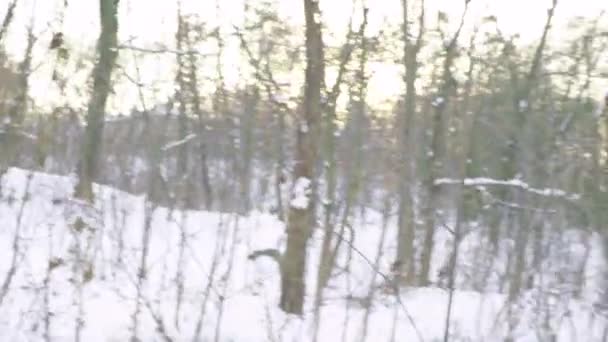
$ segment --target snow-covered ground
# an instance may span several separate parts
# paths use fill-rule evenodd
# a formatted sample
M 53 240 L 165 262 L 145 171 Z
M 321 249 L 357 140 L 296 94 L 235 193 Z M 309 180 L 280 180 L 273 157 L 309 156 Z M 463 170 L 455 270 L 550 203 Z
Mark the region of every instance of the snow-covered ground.
M 312 297 L 316 272 L 309 271 L 307 289 L 310 298 L 303 318 L 286 315 L 279 310 L 279 272 L 276 262 L 269 258 L 248 259 L 252 251 L 268 248 L 283 248 L 285 226 L 275 216 L 254 211 L 248 216 L 214 212 L 177 211 L 151 207 L 144 198 L 101 186 L 95 188 L 97 200 L 94 208 L 71 197 L 74 179 L 11 168 L 2 179 L 0 195 L 0 341 L 75 340 L 77 333 L 81 341 L 126 341 L 135 336 L 142 341 L 206 341 L 310 341 L 313 335 Z M 381 248 L 382 225 L 379 213 L 370 212 L 354 228 L 353 248 L 345 249 L 341 256 L 338 271 L 342 271 L 351 257 L 350 269 L 335 276 L 330 283 L 321 312 L 319 341 L 361 341 L 366 326 L 366 341 L 443 341 L 448 291 L 437 287 L 404 289 L 397 298 L 382 276 L 373 271 L 379 249 L 385 254 L 378 261 L 377 270 L 388 275 L 395 244 L 394 222 L 390 222 Z M 607 328 L 606 319 L 594 311 L 598 273 L 603 263 L 596 238 L 590 237 L 591 254 L 585 274 L 587 280 L 581 301 L 556 293 L 541 294 L 531 289 L 516 306 L 506 307 L 503 294 L 456 290 L 451 325 L 451 341 L 502 341 L 512 325 L 512 335 L 515 341 L 549 341 L 549 332 L 555 332 L 558 341 L 601 341 Z M 476 272 L 467 260 L 476 256 L 467 248 L 482 242 L 471 233 L 463 243 L 462 273 L 466 275 Z M 309 245 L 309 270 L 316 269 L 322 235 L 317 231 Z M 448 254 L 445 234 L 438 234 L 438 247 L 433 268 L 437 271 Z M 369 307 L 364 299 L 371 289 L 376 289 Z M 547 273 L 561 268 L 552 266 L 548 264 Z M 569 247 L 575 251 L 581 247 L 573 242 Z M 365 324 L 366 307 L 370 317 Z

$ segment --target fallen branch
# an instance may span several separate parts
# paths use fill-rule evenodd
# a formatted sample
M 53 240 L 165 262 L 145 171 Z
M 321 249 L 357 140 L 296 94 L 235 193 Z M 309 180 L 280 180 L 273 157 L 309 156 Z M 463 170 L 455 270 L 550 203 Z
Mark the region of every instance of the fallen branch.
M 250 260 L 254 260 L 254 261 L 258 258 L 264 256 L 269 257 L 275 261 L 279 264 L 281 263 L 281 253 L 276 249 L 262 249 L 264 250 L 259 250 L 255 251 L 248 256 L 249 261 Z
M 561 189 L 549 188 L 535 188 L 524 182 L 518 179 L 506 180 L 498 180 L 490 178 L 478 177 L 480 178 L 467 178 L 463 180 L 444 178 L 438 179 L 433 183 L 436 185 L 452 185 L 475 186 L 506 186 L 515 187 L 541 196 L 563 198 L 572 201 L 578 201 L 581 197 L 579 194 L 569 193 Z

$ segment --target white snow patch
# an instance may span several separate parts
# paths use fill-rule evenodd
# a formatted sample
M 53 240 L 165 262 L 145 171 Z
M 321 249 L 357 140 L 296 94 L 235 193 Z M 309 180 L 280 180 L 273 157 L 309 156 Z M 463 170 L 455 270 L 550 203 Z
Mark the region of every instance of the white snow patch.
M 309 178 L 303 177 L 299 177 L 296 181 L 294 185 L 293 191 L 292 198 L 290 202 L 290 207 L 298 209 L 304 209 L 308 208 L 310 202 L 311 188 L 311 182 Z
M 81 341 L 124 341 L 132 339 L 133 317 L 139 302 L 137 338 L 142 341 L 164 340 L 159 331 L 159 323 L 172 341 L 191 341 L 202 308 L 207 309 L 199 341 L 217 340 L 221 342 L 312 341 L 312 307 L 316 272 L 307 272 L 306 308 L 303 317 L 286 316 L 278 307 L 280 292 L 280 274 L 276 263 L 266 258 L 247 260 L 252 251 L 270 248 L 281 249 L 285 236 L 285 225 L 273 215 L 255 211 L 246 217 L 228 213 L 171 210 L 150 205 L 143 196 L 135 196 L 104 186 L 95 186 L 95 206 L 71 198 L 74 179 L 10 168 L 0 181 L 0 282 L 4 281 L 10 267 L 13 251 L 12 242 L 17 232 L 21 242 L 17 269 L 6 296 L 0 305 L 0 341 L 43 341 L 46 332 L 52 341 L 74 340 L 77 321 L 83 321 Z M 367 341 L 390 341 L 393 330 L 397 341 L 417 341 L 417 330 L 426 341 L 442 340 L 449 291 L 441 288 L 403 289 L 400 303 L 381 277 L 371 268 L 368 260 L 375 260 L 378 250 L 383 253 L 376 270 L 390 275 L 390 263 L 396 252 L 396 218 L 390 218 L 384 240 L 381 233 L 382 215 L 371 209 L 364 219 L 352 219 L 352 245 L 359 253 L 350 253 L 346 247 L 339 252 L 337 262 L 342 267 L 350 260 L 349 272 L 338 272 L 330 281 L 321 311 L 319 342 L 360 341 L 366 308 L 364 299 L 372 288 L 377 290 L 371 302 Z M 546 341 L 544 313 L 549 313 L 548 325 L 558 341 L 601 341 L 607 319 L 595 311 L 589 301 L 557 296 L 551 298 L 551 307 L 537 306 L 537 293 L 530 293 L 536 297 L 525 296 L 518 307 L 514 342 Z M 504 341 L 508 327 L 504 294 L 459 290 L 455 294 L 450 333 L 452 341 Z M 603 285 L 597 269 L 605 265 L 598 240 L 594 237 L 589 244 L 592 251 L 585 275 L 598 281 L 586 284 L 592 294 Z M 74 252 L 76 243 L 80 246 L 83 257 L 93 265 L 92 279 L 82 286 L 82 315 L 78 309 L 75 277 L 80 266 Z M 470 233 L 463 242 L 459 268 L 465 276 L 481 272 L 472 263 L 472 248 L 487 242 Z M 145 276 L 138 295 L 138 279 L 146 222 L 150 223 Z M 309 243 L 308 264 L 317 265 L 323 234 L 314 234 Z M 310 179 L 300 178 L 294 187 L 304 193 L 300 202 L 308 202 Z M 75 216 L 83 217 L 93 228 L 75 232 L 71 224 Z M 581 255 L 580 238 L 576 242 L 568 246 L 574 250 L 572 259 Z M 449 253 L 449 249 L 436 248 L 438 265 Z M 539 269 L 552 280 L 558 272 L 549 266 Z M 437 232 L 437 241 L 449 241 L 450 235 Z M 61 261 L 47 274 L 51 260 Z M 184 286 L 180 301 L 178 294 L 178 282 Z M 572 260 L 557 265 L 566 269 Z M 549 262 L 558 263 L 558 258 L 548 257 Z
M 440 97 L 435 98 L 432 102 L 432 106 L 434 107 L 438 107 L 439 106 L 445 102 L 444 98 L 440 96 Z
M 462 180 L 447 178 L 440 178 L 435 181 L 436 185 L 462 184 L 466 186 L 486 186 L 490 185 L 503 186 L 510 186 L 519 188 L 542 196 L 553 197 L 559 197 L 574 201 L 579 200 L 580 196 L 579 194 L 569 193 L 561 189 L 549 188 L 535 188 L 520 179 L 500 180 L 483 177 L 476 178 L 466 178 Z
M 160 149 L 165 152 L 167 151 L 174 148 L 178 147 L 188 142 L 196 137 L 197 135 L 192 133 L 188 135 L 182 139 L 168 143 Z
M 524 111 L 528 109 L 528 101 L 523 99 L 521 100 L 519 100 L 518 105 L 519 111 Z

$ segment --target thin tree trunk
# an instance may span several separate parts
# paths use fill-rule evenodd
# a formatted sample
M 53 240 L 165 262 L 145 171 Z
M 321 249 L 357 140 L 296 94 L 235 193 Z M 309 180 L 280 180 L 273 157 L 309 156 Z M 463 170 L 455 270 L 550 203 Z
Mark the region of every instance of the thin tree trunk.
M 245 91 L 243 102 L 244 106 L 242 117 L 240 121 L 240 136 L 239 143 L 241 160 L 240 162 L 239 179 L 240 187 L 239 189 L 241 202 L 239 208 L 240 213 L 245 214 L 251 210 L 251 192 L 252 164 L 254 149 L 254 127 L 257 115 L 259 99 L 259 89 L 256 85 Z
M 557 5 L 558 0 L 553 0 L 552 5 L 548 12 L 541 39 L 535 51 L 534 57 L 530 68 L 527 74 L 522 87 L 517 89 L 514 101 L 514 109 L 516 113 L 516 133 L 513 140 L 514 144 L 509 150 L 509 160 L 513 168 L 513 172 L 522 172 L 526 179 L 530 180 L 531 174 L 528 163 L 532 159 L 527 150 L 522 148 L 522 143 L 534 133 L 529 130 L 526 124 L 527 118 L 531 110 L 530 101 L 530 97 L 535 84 L 538 80 L 538 73 L 541 67 L 542 62 L 542 58 L 548 35 Z M 515 300 L 521 291 L 526 263 L 526 251 L 529 238 L 530 220 L 529 213 L 521 211 L 516 214 L 515 218 L 517 229 L 514 248 L 515 256 L 515 264 L 509 289 L 509 301 L 511 302 Z M 519 190 L 514 190 L 514 197 L 515 203 L 525 207 L 528 197 Z M 509 176 L 514 178 L 514 173 Z
M 470 40 L 468 55 L 469 61 L 469 68 L 467 72 L 467 79 L 465 89 L 463 96 L 464 98 L 461 112 L 465 115 L 461 118 L 462 122 L 460 137 L 457 141 L 457 145 L 461 146 L 460 153 L 456 149 L 457 169 L 457 176 L 460 182 L 458 185 L 454 198 L 456 203 L 456 217 L 453 232 L 453 248 L 448 265 L 448 288 L 449 292 L 448 297 L 447 311 L 445 321 L 444 342 L 448 342 L 449 338 L 450 322 L 453 308 L 454 296 L 456 288 L 456 278 L 457 264 L 460 250 L 460 246 L 463 236 L 462 227 L 467 217 L 467 212 L 464 186 L 464 180 L 467 176 L 468 166 L 468 161 L 472 157 L 473 129 L 477 112 L 469 111 L 470 97 L 472 90 L 474 80 L 475 62 L 473 58 L 475 51 L 475 40 L 478 31 L 475 29 Z
M 327 105 L 325 109 L 325 127 L 324 125 L 325 159 L 324 164 L 326 176 L 326 196 L 323 204 L 325 208 L 324 219 L 324 236 L 321 249 L 320 264 L 318 271 L 317 292 L 317 299 L 320 300 L 320 294 L 327 283 L 334 265 L 334 261 L 331 257 L 332 253 L 331 247 L 333 242 L 334 234 L 334 216 L 337 209 L 335 204 L 336 198 L 337 176 L 337 168 L 335 155 L 336 149 L 336 141 L 335 137 L 336 127 L 336 105 L 340 92 L 340 87 L 343 82 L 343 78 L 352 55 L 353 45 L 351 41 L 354 33 L 349 25 L 349 30 L 345 44 L 342 50 L 341 56 L 344 56 L 340 62 L 338 75 L 328 97 Z M 367 24 L 367 15 L 368 11 L 365 7 L 363 10 L 363 20 L 359 29 L 357 35 L 362 41 L 362 50 L 366 50 L 365 39 L 364 35 Z M 355 110 L 363 113 L 364 100 L 360 99 L 358 106 Z M 358 90 L 358 95 L 363 96 L 364 92 L 365 84 L 361 83 Z M 352 197 L 346 200 L 352 202 Z M 366 55 L 367 51 L 364 51 L 364 58 Z
M 408 0 L 402 0 L 403 20 L 402 26 L 404 45 L 403 63 L 405 67 L 405 76 L 404 80 L 406 88 L 402 125 L 400 135 L 400 144 L 399 149 L 402 154 L 400 161 L 400 172 L 398 186 L 399 191 L 397 253 L 396 259 L 393 265 L 393 270 L 402 284 L 412 284 L 415 276 L 414 259 L 414 243 L 415 233 L 412 191 L 413 179 L 411 172 L 412 163 L 414 159 L 414 151 L 410 146 L 411 133 L 414 127 L 414 118 L 416 111 L 416 88 L 415 83 L 418 76 L 418 54 L 420 50 L 425 29 L 425 0 L 420 0 L 419 29 L 418 35 L 415 41 L 410 40 L 411 31 L 408 4 Z
M 189 81 L 187 78 L 186 56 L 179 54 L 177 57 L 177 68 L 176 81 L 178 90 L 175 95 L 178 105 L 178 140 L 186 140 L 189 133 L 188 102 Z M 191 208 L 193 204 L 189 182 L 189 158 L 188 143 L 182 143 L 178 148 L 176 177 L 178 190 L 177 192 L 178 196 L 179 207 L 186 209 Z M 178 51 L 183 51 L 185 47 L 188 33 L 188 26 L 183 17 L 181 11 L 181 2 L 178 2 L 177 15 L 177 20 L 176 43 Z
M 31 70 L 32 58 L 32 52 L 36 39 L 33 35 L 32 31 L 34 18 L 32 18 L 27 33 L 27 44 L 23 60 L 19 65 L 19 72 L 16 81 L 16 90 L 13 104 L 8 108 L 9 122 L 7 132 L 7 139 L 2 157 L 5 166 L 19 166 L 19 153 L 23 132 L 23 126 L 28 108 L 29 78 Z
M 359 342 L 365 342 L 368 336 L 369 320 L 371 316 L 373 307 L 372 304 L 377 288 L 376 279 L 377 281 L 378 272 L 373 272 L 367 295 L 364 300 L 365 310 L 363 315 L 361 333 Z M 373 266 L 376 270 L 380 268 L 380 263 L 384 255 L 386 234 L 390 219 L 391 203 L 391 198 L 388 196 L 384 199 L 381 232 L 376 251 L 376 255 Z
M 79 180 L 76 189 L 76 195 L 81 198 L 92 201 L 93 197 L 92 184 L 96 179 L 98 172 L 107 99 L 111 89 L 111 77 L 113 68 L 118 55 L 117 44 L 118 22 L 117 13 L 119 0 L 100 0 L 100 13 L 101 31 L 97 45 L 98 60 L 93 71 L 93 91 L 88 106 L 85 132 L 78 174 Z
M 325 132 L 326 158 L 324 162 L 326 177 L 326 197 L 324 201 L 325 212 L 324 219 L 324 233 L 318 270 L 314 307 L 314 332 L 313 341 L 317 341 L 319 329 L 321 304 L 323 299 L 323 292 L 328 283 L 332 273 L 343 236 L 346 220 L 349 214 L 355 191 L 352 179 L 348 183 L 348 197 L 340 232 L 333 251 L 332 246 L 335 237 L 334 227 L 334 217 L 337 211 L 336 201 L 337 169 L 335 154 L 336 150 L 336 106 L 344 76 L 353 51 L 353 44 L 352 15 L 351 17 L 347 37 L 341 53 L 342 58 L 340 62 L 338 73 L 336 80 L 329 95 L 325 112 Z M 357 78 L 359 82 L 356 96 L 357 100 L 354 110 L 357 121 L 364 114 L 366 81 L 364 76 L 368 49 L 365 36 L 365 32 L 368 21 L 368 9 L 363 7 L 363 20 L 357 33 L 357 39 L 361 39 L 361 60 Z
M 442 82 L 438 96 L 433 100 L 434 112 L 432 122 L 432 131 L 431 146 L 430 150 L 427 154 L 428 158 L 429 173 L 425 183 L 429 196 L 428 203 L 425 207 L 424 214 L 426 227 L 421 254 L 421 268 L 418 281 L 420 286 L 427 286 L 429 282 L 430 271 L 434 246 L 434 240 L 436 225 L 436 218 L 440 192 L 438 187 L 435 182 L 443 168 L 442 156 L 445 144 L 444 140 L 445 110 L 453 91 L 456 86 L 456 82 L 451 71 L 457 52 L 457 44 L 469 6 L 470 0 L 465 0 L 465 8 L 460 20 L 459 28 L 448 43 L 445 48 L 446 57 L 443 66 L 443 73 Z
M 7 11 L 0 27 L 0 43 L 2 43 L 3 38 L 4 38 L 9 27 L 14 17 L 15 9 L 18 2 L 18 0 L 13 0 L 12 2 L 8 4 Z M 2 50 L 3 46 L 4 45 L 0 45 L 0 65 L 4 64 L 3 63 L 4 54 Z

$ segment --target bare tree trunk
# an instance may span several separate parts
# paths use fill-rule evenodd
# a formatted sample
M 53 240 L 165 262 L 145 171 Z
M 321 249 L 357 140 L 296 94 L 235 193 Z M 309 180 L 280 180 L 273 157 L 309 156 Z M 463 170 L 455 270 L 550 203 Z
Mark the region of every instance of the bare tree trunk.
M 277 214 L 281 220 L 285 220 L 285 205 L 283 202 L 283 194 L 282 187 L 285 182 L 285 153 L 284 149 L 285 131 L 285 114 L 281 108 L 276 108 L 276 112 L 277 130 L 276 134 L 275 153 L 276 159 L 275 164 L 274 190 L 276 198 Z
M 369 288 L 366 296 L 364 299 L 364 311 L 361 328 L 361 332 L 359 342 L 365 342 L 368 336 L 369 320 L 371 316 L 373 307 L 372 303 L 377 289 L 376 281 L 378 277 L 378 272 L 373 272 L 372 277 L 369 284 Z M 390 219 L 391 203 L 390 195 L 385 197 L 383 206 L 382 225 L 380 236 L 377 247 L 373 267 L 377 271 L 380 267 L 381 260 L 384 256 L 386 234 Z
M 528 180 L 531 176 L 529 169 L 528 162 L 532 160 L 527 150 L 522 148 L 522 144 L 534 133 L 529 130 L 526 124 L 527 117 L 531 110 L 530 101 L 531 94 L 534 87 L 538 80 L 538 73 L 541 67 L 543 54 L 546 44 L 548 35 L 558 2 L 557 0 L 553 0 L 552 5 L 548 12 L 541 39 L 535 51 L 532 63 L 521 88 L 516 88 L 516 97 L 514 100 L 514 109 L 516 113 L 517 125 L 516 135 L 513 140 L 515 145 L 510 148 L 509 160 L 515 171 L 523 173 Z M 517 223 L 517 230 L 514 249 L 515 253 L 515 264 L 509 289 L 509 301 L 514 301 L 521 291 L 526 263 L 526 250 L 529 238 L 530 222 L 530 214 L 520 211 L 515 219 Z M 526 206 L 527 196 L 518 190 L 515 190 L 514 196 L 515 202 L 522 206 Z M 510 177 L 516 176 L 511 174 Z
M 314 223 L 314 207 L 312 189 L 314 189 L 314 171 L 317 158 L 317 143 L 321 113 L 321 92 L 324 76 L 324 58 L 320 16 L 318 0 L 304 0 L 304 4 L 306 27 L 306 49 L 307 63 L 305 79 L 305 90 L 304 107 L 297 126 L 297 135 L 294 172 L 293 176 L 295 181 L 293 197 L 290 203 L 287 231 L 287 246 L 281 265 L 281 291 L 280 306 L 286 313 L 302 314 L 305 294 L 305 282 L 307 245 Z
M 335 137 L 336 127 L 336 104 L 340 94 L 340 87 L 343 82 L 343 78 L 352 55 L 353 47 L 352 37 L 354 33 L 349 25 L 349 30 L 345 44 L 342 49 L 340 65 L 337 78 L 329 94 L 325 110 L 324 140 L 326 153 L 324 164 L 326 176 L 326 194 L 323 204 L 325 208 L 324 217 L 324 235 L 318 272 L 317 291 L 317 298 L 322 290 L 327 284 L 333 268 L 334 261 L 331 257 L 332 253 L 331 248 L 334 236 L 334 216 L 336 209 L 337 168 L 335 155 L 336 149 L 336 141 Z M 365 39 L 364 35 L 367 24 L 367 15 L 368 11 L 365 7 L 363 10 L 363 19 L 357 35 L 363 42 Z M 358 92 L 362 96 L 364 91 L 362 87 Z M 366 45 L 362 43 L 362 49 L 367 49 Z M 359 106 L 364 106 L 363 100 L 361 100 Z M 365 87 L 362 83 L 360 86 Z
M 23 125 L 27 111 L 29 87 L 29 78 L 31 70 L 32 58 L 32 52 L 36 39 L 33 35 L 33 17 L 27 32 L 27 44 L 23 60 L 19 65 L 19 72 L 16 81 L 17 82 L 15 96 L 13 103 L 8 110 L 8 119 L 7 140 L 5 144 L 5 148 L 1 156 L 3 160 L 1 162 L 5 163 L 5 166 L 18 165 L 18 159 L 20 146 L 23 133 Z
M 336 104 L 340 94 L 340 88 L 354 49 L 353 43 L 352 16 L 351 17 L 346 42 L 342 48 L 338 74 L 335 82 L 328 96 L 327 104 L 325 108 L 325 124 L 324 128 L 325 158 L 324 164 L 326 176 L 326 195 L 324 199 L 324 233 L 318 270 L 314 307 L 314 332 L 313 341 L 317 341 L 320 321 L 320 313 L 324 290 L 328 283 L 338 254 L 345 225 L 345 221 L 349 214 L 352 201 L 354 196 L 348 196 L 344 217 L 338 239 L 332 251 L 332 246 L 335 236 L 335 230 L 334 217 L 337 210 L 336 206 L 337 168 L 335 155 L 336 149 Z M 362 56 L 358 73 L 358 87 L 356 96 L 358 100 L 355 111 L 357 118 L 364 113 L 365 102 L 364 98 L 366 85 L 365 80 L 365 64 L 367 60 L 367 47 L 365 33 L 368 20 L 368 9 L 363 7 L 363 20 L 358 30 L 356 38 L 361 40 Z M 348 195 L 355 193 L 349 183 Z
M 7 11 L 0 27 L 0 43 L 1 43 L 6 34 L 8 28 L 14 17 L 15 9 L 18 2 L 18 0 L 14 0 L 8 4 Z M 0 65 L 2 65 L 3 60 L 3 56 L 4 54 L 2 50 L 3 45 L 0 45 Z
M 186 56 L 179 54 L 177 56 L 177 69 L 176 80 L 178 91 L 175 93 L 178 106 L 179 115 L 178 120 L 178 140 L 186 140 L 189 133 L 188 103 L 187 105 L 189 88 L 186 73 Z M 191 198 L 189 182 L 189 155 L 187 143 L 183 143 L 178 147 L 177 166 L 177 188 L 178 186 L 177 196 L 180 203 L 179 207 L 184 208 L 190 208 L 193 203 Z M 178 25 L 176 33 L 177 50 L 181 52 L 185 48 L 188 32 L 188 26 L 184 20 L 181 11 L 181 3 L 178 2 L 177 17 Z
M 454 297 L 456 286 L 456 278 L 457 264 L 460 250 L 460 246 L 463 236 L 462 226 L 465 224 L 466 216 L 466 206 L 465 191 L 463 187 L 465 178 L 467 177 L 467 170 L 468 160 L 472 157 L 473 129 L 476 117 L 476 113 L 469 110 L 470 97 L 472 90 L 474 79 L 474 73 L 476 62 L 474 61 L 475 47 L 475 40 L 478 32 L 476 28 L 470 40 L 468 55 L 469 61 L 469 67 L 467 71 L 467 80 L 463 96 L 464 98 L 461 112 L 463 113 L 460 136 L 456 143 L 460 146 L 460 151 L 456 150 L 457 168 L 457 178 L 459 182 L 455 195 L 456 217 L 453 230 L 453 249 L 448 262 L 448 289 L 449 291 L 445 322 L 444 338 L 444 342 L 449 342 L 449 334 Z
M 208 131 L 205 124 L 202 106 L 201 105 L 201 96 L 199 91 L 198 72 L 198 59 L 196 55 L 191 52 L 188 56 L 189 71 L 188 76 L 189 81 L 188 85 L 192 99 L 192 109 L 197 118 L 198 122 L 199 146 L 198 144 L 200 166 L 201 170 L 201 183 L 204 199 L 204 206 L 206 210 L 210 210 L 213 207 L 214 199 L 213 189 L 211 183 L 208 161 L 207 140 Z M 187 39 L 189 51 L 194 51 L 193 41 Z
M 399 191 L 397 253 L 393 268 L 402 283 L 407 284 L 412 284 L 415 276 L 414 259 L 414 243 L 415 233 L 412 191 L 414 182 L 411 172 L 412 162 L 414 158 L 414 151 L 410 146 L 409 140 L 413 129 L 414 118 L 416 111 L 416 88 L 415 83 L 418 76 L 418 54 L 420 50 L 425 29 L 425 0 L 420 0 L 419 28 L 418 35 L 415 41 L 410 40 L 411 31 L 408 4 L 408 0 L 402 0 L 403 18 L 402 28 L 403 32 L 404 48 L 403 63 L 405 67 L 405 79 L 406 91 L 404 101 L 404 108 L 402 124 L 400 135 L 400 144 L 399 149 L 403 155 L 400 159 L 400 172 L 398 185 Z
M 119 0 L 100 0 L 100 13 L 101 31 L 97 45 L 98 60 L 93 71 L 93 91 L 88 106 L 85 132 L 78 173 L 79 179 L 76 189 L 76 195 L 81 198 L 92 201 L 93 197 L 92 184 L 96 179 L 98 172 L 106 105 L 111 88 L 111 77 L 113 68 L 118 55 L 117 44 L 118 21 L 117 14 Z
M 430 150 L 427 154 L 428 158 L 429 173 L 425 183 L 429 196 L 428 203 L 425 207 L 424 216 L 426 225 L 421 256 L 421 267 L 418 281 L 420 286 L 425 286 L 429 284 L 429 276 L 434 246 L 434 240 L 436 225 L 437 208 L 439 199 L 439 188 L 435 182 L 443 168 L 442 156 L 444 148 L 445 121 L 444 114 L 448 103 L 453 91 L 457 85 L 451 71 L 456 56 L 458 40 L 464 23 L 465 17 L 468 11 L 470 0 L 465 0 L 465 8 L 460 20 L 459 28 L 445 47 L 445 51 L 446 55 L 443 67 L 443 73 L 439 95 L 433 101 L 434 112 L 432 122 L 432 133 L 431 146 Z
M 245 214 L 251 210 L 251 191 L 252 165 L 254 150 L 254 129 L 258 108 L 259 98 L 260 100 L 259 89 L 256 85 L 250 88 L 252 89 L 247 89 L 244 95 L 243 106 L 243 111 L 240 122 L 240 136 L 239 140 L 240 156 L 239 185 L 240 201 L 239 212 Z

